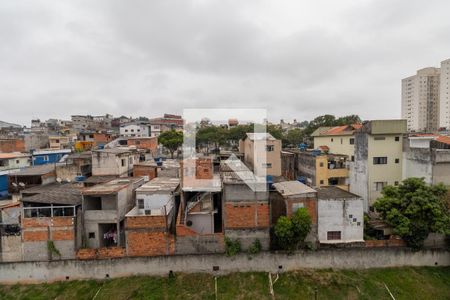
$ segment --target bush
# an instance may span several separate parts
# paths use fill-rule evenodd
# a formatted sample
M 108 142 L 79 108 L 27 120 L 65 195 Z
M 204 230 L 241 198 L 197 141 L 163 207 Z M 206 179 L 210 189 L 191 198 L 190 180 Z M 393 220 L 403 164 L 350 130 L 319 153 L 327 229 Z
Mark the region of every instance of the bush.
M 291 219 L 285 216 L 280 217 L 277 222 L 274 228 L 274 232 L 276 240 L 276 244 L 282 249 L 291 251 L 298 248 L 299 243 L 303 243 L 311 228 L 311 219 L 306 208 L 299 208 L 293 215 Z
M 225 237 L 225 252 L 227 256 L 233 256 L 237 254 L 241 251 L 241 245 L 239 240 L 233 240 L 227 237 Z
M 262 251 L 262 246 L 259 239 L 255 239 L 251 246 L 250 246 L 248 250 L 249 254 L 257 254 Z

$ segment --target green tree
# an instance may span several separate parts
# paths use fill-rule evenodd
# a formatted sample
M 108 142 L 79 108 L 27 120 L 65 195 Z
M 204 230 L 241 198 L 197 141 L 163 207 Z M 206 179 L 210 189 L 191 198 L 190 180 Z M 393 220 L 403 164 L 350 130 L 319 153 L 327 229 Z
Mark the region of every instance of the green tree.
M 299 129 L 300 128 L 296 128 L 288 131 L 284 139 L 285 143 L 284 142 L 284 146 L 288 146 L 289 145 L 297 147 L 299 144 L 303 142 L 304 134 L 303 130 Z
M 311 228 L 311 219 L 308 212 L 306 208 L 300 208 L 295 212 L 291 218 L 284 216 L 280 217 L 277 222 L 274 228 L 274 232 L 276 240 L 278 246 L 285 250 L 293 250 L 297 249 L 300 243 L 303 243 Z
M 209 148 L 210 144 L 213 144 L 215 149 L 216 149 L 221 145 L 222 145 L 226 142 L 227 138 L 227 129 L 224 128 L 219 126 L 215 126 L 211 125 L 212 126 L 208 126 L 200 128 L 197 132 L 196 137 L 196 142 L 198 146 L 203 146 L 207 148 L 207 152 L 209 153 Z
M 423 243 L 430 232 L 450 234 L 450 215 L 446 197 L 448 192 L 446 187 L 442 184 L 434 185 L 427 185 L 422 178 L 408 178 L 402 182 L 399 186 L 388 186 L 383 189 L 382 195 L 374 204 L 374 206 L 384 220 L 393 227 L 394 233 L 402 237 L 406 242 L 408 246 L 414 249 L 419 249 L 423 247 Z
M 178 149 L 183 143 L 183 133 L 179 131 L 173 130 L 169 130 L 171 131 L 166 131 L 161 133 L 158 137 L 158 143 L 161 144 L 170 151 L 172 159 L 174 156 L 174 152 L 178 150 Z

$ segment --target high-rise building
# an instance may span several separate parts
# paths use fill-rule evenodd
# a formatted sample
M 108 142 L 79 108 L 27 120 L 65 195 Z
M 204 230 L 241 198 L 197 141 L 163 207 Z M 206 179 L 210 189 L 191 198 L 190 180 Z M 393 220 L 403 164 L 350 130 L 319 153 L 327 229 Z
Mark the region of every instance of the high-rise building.
M 440 68 L 428 67 L 417 71 L 417 74 L 406 78 L 402 80 L 402 118 L 407 120 L 407 130 L 412 131 L 419 132 L 423 131 L 428 132 L 433 132 L 438 130 L 439 126 L 440 86 Z
M 440 112 L 440 126 L 450 130 L 450 93 L 449 95 L 450 89 L 450 59 L 441 62 L 440 89 L 440 104 L 439 108 Z

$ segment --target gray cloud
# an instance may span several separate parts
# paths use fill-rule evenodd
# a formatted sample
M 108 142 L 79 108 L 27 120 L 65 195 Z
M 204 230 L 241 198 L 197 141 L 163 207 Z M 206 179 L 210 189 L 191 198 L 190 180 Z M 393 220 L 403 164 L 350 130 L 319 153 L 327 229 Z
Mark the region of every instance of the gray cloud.
M 391 118 L 400 116 L 400 80 L 424 66 L 438 66 L 440 61 L 450 57 L 450 20 L 447 16 L 450 6 L 446 0 L 426 4 L 422 1 L 393 0 L 338 1 L 319 1 L 309 4 L 292 1 L 143 1 L 1 1 L 0 6 L 0 100 L 0 120 L 28 124 L 31 118 L 67 118 L 72 114 L 94 114 L 111 113 L 115 115 L 155 116 L 165 112 L 181 113 L 183 108 L 238 107 L 268 107 L 270 119 L 310 119 L 320 114 L 329 113 L 340 115 L 358 113 L 364 118 Z

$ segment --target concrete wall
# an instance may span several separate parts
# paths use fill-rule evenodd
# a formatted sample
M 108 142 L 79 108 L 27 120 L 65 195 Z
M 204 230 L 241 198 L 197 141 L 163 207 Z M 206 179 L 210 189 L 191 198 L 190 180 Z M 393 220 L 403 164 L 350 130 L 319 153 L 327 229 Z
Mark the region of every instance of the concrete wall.
M 47 282 L 61 280 L 92 279 L 103 279 L 107 276 L 113 278 L 135 275 L 167 275 L 169 271 L 186 273 L 203 272 L 214 274 L 224 274 L 232 272 L 256 271 L 263 272 L 293 271 L 302 268 L 366 269 L 371 268 L 411 266 L 450 266 L 450 253 L 446 251 L 428 251 L 414 252 L 402 249 L 335 249 L 311 252 L 298 252 L 291 255 L 276 253 L 261 253 L 250 258 L 246 253 L 232 257 L 227 257 L 223 255 L 197 255 L 148 257 L 101 260 L 78 260 L 42 262 L 0 263 L 0 283 L 5 284 Z M 219 267 L 219 271 L 213 271 L 213 266 Z
M 360 198 L 351 198 L 349 199 L 339 199 L 335 200 L 331 199 L 323 200 L 318 200 L 318 238 L 321 243 L 330 243 L 337 242 L 335 243 L 350 242 L 363 242 L 363 229 L 364 225 L 363 210 L 363 200 Z M 327 240 L 327 231 L 341 231 L 341 240 L 333 240 L 331 241 Z
M 1 239 L 1 244 L 0 261 L 4 262 L 13 261 L 21 261 L 22 259 L 22 249 L 21 236 L 2 236 Z
M 263 250 L 269 250 L 270 246 L 270 229 L 269 228 L 265 229 L 235 229 L 231 230 L 225 229 L 225 236 L 230 239 L 239 240 L 241 245 L 241 249 L 244 251 L 248 250 L 255 240 L 259 238 Z
M 224 238 L 223 234 L 211 234 L 207 235 L 195 235 L 181 236 L 177 236 L 175 240 L 175 254 L 194 254 L 202 252 L 205 253 L 222 253 L 225 251 L 224 244 Z

